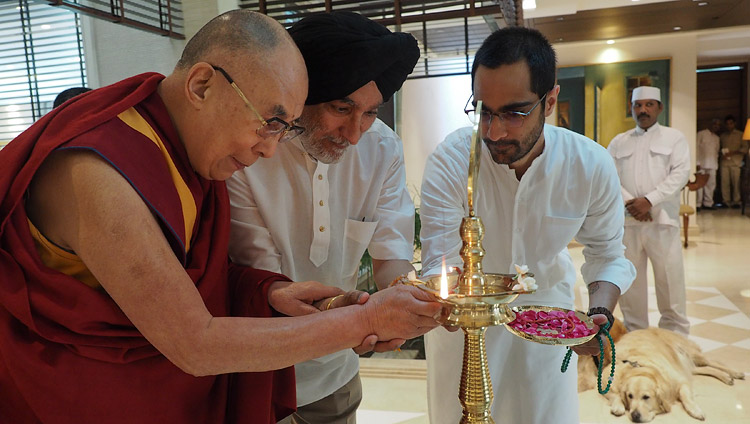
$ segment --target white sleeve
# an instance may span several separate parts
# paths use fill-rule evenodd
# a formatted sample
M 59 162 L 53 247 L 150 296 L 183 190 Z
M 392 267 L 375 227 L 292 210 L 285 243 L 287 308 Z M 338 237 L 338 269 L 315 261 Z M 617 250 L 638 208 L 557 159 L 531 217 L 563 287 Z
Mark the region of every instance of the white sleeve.
M 632 263 L 623 256 L 625 248 L 622 242 L 624 230 L 624 203 L 621 198 L 619 189 L 620 184 L 614 164 L 610 158 L 602 155 L 606 163 L 602 163 L 598 170 L 598 174 L 594 179 L 597 183 L 591 193 L 591 199 L 583 225 L 576 236 L 576 240 L 584 245 L 583 252 L 585 262 L 581 269 L 582 276 L 586 284 L 596 281 L 608 281 L 618 286 L 622 293 L 628 289 L 635 277 L 635 269 Z
M 462 166 L 461 155 L 454 150 L 449 149 L 444 141 L 428 159 L 425 168 L 421 191 L 421 203 L 420 207 L 422 256 L 422 275 L 438 274 L 441 270 L 442 260 L 445 256 L 446 266 L 453 266 L 462 267 L 463 263 L 460 254 L 462 243 L 459 231 L 460 223 L 465 215 L 464 204 L 467 194 L 466 183 L 468 164 Z M 467 152 L 465 160 L 469 161 Z
M 234 263 L 274 272 L 281 273 L 281 256 L 261 215 L 250 186 L 247 181 L 247 175 L 241 171 L 237 171 L 226 182 L 230 200 L 231 220 L 231 227 L 229 249 L 230 257 Z
M 379 193 L 375 219 L 379 222 L 367 250 L 374 259 L 387 260 L 396 259 L 412 261 L 413 257 L 414 229 L 414 205 L 406 186 L 405 169 L 402 146 L 400 139 L 396 138 L 398 154 L 393 155 L 386 177 Z

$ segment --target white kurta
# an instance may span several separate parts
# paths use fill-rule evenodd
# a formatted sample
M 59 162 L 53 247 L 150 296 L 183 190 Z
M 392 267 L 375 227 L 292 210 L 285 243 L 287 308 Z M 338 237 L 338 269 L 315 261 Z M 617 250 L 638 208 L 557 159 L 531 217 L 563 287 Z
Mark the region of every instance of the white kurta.
M 546 143 L 543 153 L 537 157 L 519 182 L 509 166 L 494 164 L 486 146 L 482 145 L 481 163 L 478 181 L 476 209 L 485 227 L 483 268 L 488 273 L 516 273 L 512 264 L 526 264 L 535 275 L 539 289 L 535 294 L 520 296 L 514 304 L 532 304 L 573 308 L 576 270 L 566 245 L 574 238 L 583 244 L 586 261 L 581 270 L 585 283 L 602 280 L 612 282 L 625 292 L 634 277 L 634 267 L 624 258 L 622 240 L 624 215 L 619 183 L 612 160 L 601 146 L 589 139 L 567 130 L 545 125 L 544 132 Z M 559 371 L 566 349 L 533 343 L 512 335 L 502 327 L 490 327 L 487 332 L 487 352 L 495 396 L 491 414 L 497 423 L 578 423 L 578 406 L 575 357 L 565 375 Z M 439 273 L 442 256 L 450 266 L 463 266 L 459 254 L 461 241 L 458 230 L 462 218 L 467 215 L 467 187 L 470 129 L 464 128 L 451 133 L 429 158 L 425 170 L 420 205 L 423 275 Z M 428 369 L 428 397 L 431 423 L 457 423 L 461 415 L 461 408 L 457 398 L 463 345 L 462 332 L 449 333 L 441 328 L 426 334 Z
M 285 274 L 295 281 L 315 280 L 347 290 L 356 288 L 359 264 L 366 248 L 374 259 L 413 260 L 414 206 L 406 187 L 402 143 L 399 137 L 380 120 L 376 121 L 355 146 L 350 146 L 338 163 L 327 165 L 313 160 L 304 150 L 298 140 L 280 144 L 274 157 L 258 161 L 254 165 L 234 174 L 227 182 L 231 201 L 232 229 L 229 252 L 234 262 Z M 352 379 L 358 370 L 358 357 L 351 349 L 296 365 L 298 406 L 303 406 L 328 396 Z
M 696 139 L 696 164 L 702 168 L 700 169 L 718 169 L 718 162 L 720 146 L 720 140 L 719 135 L 715 134 L 708 129 L 703 130 L 698 132 Z
M 661 315 L 659 327 L 688 335 L 689 323 L 686 316 L 686 305 L 683 261 L 679 227 L 679 214 L 680 192 L 688 181 L 690 170 L 689 148 L 685 137 L 677 130 L 657 124 L 645 131 L 639 127 L 617 135 L 607 148 L 614 159 L 621 182 L 624 201 L 645 196 L 652 205 L 651 214 L 653 221 L 640 222 L 630 216 L 626 216 L 624 242 L 627 248 L 626 256 L 636 266 L 637 276 L 630 291 L 621 296 L 619 303 L 624 316 L 624 322 L 629 331 L 649 327 L 647 296 L 648 278 L 647 259 L 651 260 L 654 273 L 657 302 Z
M 696 164 L 701 167 L 699 171 L 708 175 L 708 179 L 704 187 L 700 188 L 697 193 L 697 206 L 705 206 L 710 207 L 714 205 L 713 196 L 716 186 L 716 174 L 718 167 L 718 161 L 720 145 L 720 138 L 709 129 L 705 129 L 697 133 L 696 142 Z

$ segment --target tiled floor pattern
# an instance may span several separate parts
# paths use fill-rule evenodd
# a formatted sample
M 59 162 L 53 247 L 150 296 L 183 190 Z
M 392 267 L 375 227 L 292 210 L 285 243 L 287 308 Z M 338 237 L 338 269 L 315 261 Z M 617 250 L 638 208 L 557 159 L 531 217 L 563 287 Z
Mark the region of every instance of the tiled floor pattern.
M 704 352 L 711 352 L 719 354 L 726 351 L 731 351 L 748 359 L 746 372 L 750 372 L 750 318 L 715 287 L 688 287 L 686 290 L 688 318 L 691 324 L 690 334 L 689 338 L 698 344 Z M 660 316 L 656 304 L 656 299 L 653 286 L 649 286 L 649 321 L 651 326 L 657 326 Z M 585 288 L 580 285 L 578 299 L 586 293 Z M 618 318 L 622 317 L 619 309 L 614 313 Z M 740 366 L 744 364 L 734 364 Z M 580 300 L 578 304 L 580 308 Z
M 694 390 L 697 403 L 704 409 L 707 424 L 749 424 L 750 418 L 750 218 L 741 216 L 737 210 L 719 210 L 698 213 L 698 218 L 701 234 L 691 237 L 689 247 L 684 250 L 688 308 L 691 325 L 691 338 L 713 359 L 746 373 L 747 379 L 729 387 L 711 377 L 695 376 Z M 424 362 L 417 360 L 390 359 L 385 366 L 383 360 L 362 359 L 364 400 L 358 415 L 358 424 L 428 424 Z M 615 417 L 610 414 L 606 400 L 593 389 L 579 395 L 581 424 L 623 424 L 631 422 L 627 417 Z M 656 416 L 653 424 L 686 424 L 699 422 L 686 414 L 680 405 L 674 405 L 670 413 Z M 650 323 L 657 326 L 659 317 L 652 286 L 649 295 Z M 580 280 L 576 286 L 578 308 L 583 309 L 586 291 Z M 571 246 L 571 254 L 578 267 L 583 262 L 582 249 L 578 246 Z M 622 317 L 618 309 L 614 315 Z

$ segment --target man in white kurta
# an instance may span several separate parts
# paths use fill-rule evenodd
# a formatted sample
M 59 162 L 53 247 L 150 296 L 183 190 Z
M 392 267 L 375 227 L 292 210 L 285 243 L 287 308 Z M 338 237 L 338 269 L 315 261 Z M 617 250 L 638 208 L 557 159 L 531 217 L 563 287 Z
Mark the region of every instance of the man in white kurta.
M 307 129 L 299 137 L 278 145 L 275 156 L 235 174 L 227 183 L 231 201 L 232 227 L 229 254 L 235 262 L 282 273 L 295 281 L 314 280 L 350 291 L 356 288 L 360 261 L 366 248 L 372 258 L 376 282 L 382 290 L 394 279 L 413 270 L 414 206 L 406 187 L 402 142 L 392 129 L 376 118 L 378 107 L 398 89 L 412 70 L 419 56 L 416 40 L 409 34 L 391 32 L 383 26 L 357 14 L 341 12 L 311 16 L 294 25 L 289 31 L 306 61 L 309 78 L 309 93 L 299 124 Z M 357 354 L 351 349 L 295 365 L 298 411 L 282 423 L 348 424 L 355 422 L 357 409 L 362 397 Z M 391 350 L 405 341 L 384 341 L 376 350 Z
M 544 305 L 573 309 L 576 269 L 566 247 L 574 238 L 584 245 L 585 264 L 581 271 L 589 290 L 591 307 L 613 309 L 619 292 L 627 289 L 634 276 L 633 266 L 622 256 L 623 208 L 617 176 L 611 159 L 604 148 L 589 139 L 565 129 L 544 125 L 544 116 L 551 114 L 559 91 L 555 83 L 554 51 L 544 37 L 535 30 L 514 27 L 497 31 L 486 40 L 475 57 L 473 95 L 484 102 L 481 134 L 483 138 L 475 207 L 485 227 L 483 270 L 492 273 L 515 273 L 514 264 L 527 265 L 534 274 L 539 288 L 534 294 L 519 296 L 514 305 Z M 496 423 L 540 424 L 545 423 L 579 423 L 575 355 L 566 374 L 559 372 L 566 348 L 533 343 L 512 335 L 502 326 L 488 328 L 486 335 L 487 356 L 494 392 L 492 415 Z M 447 265 L 461 267 L 459 224 L 467 214 L 467 182 L 471 129 L 464 128 L 451 133 L 429 158 L 425 168 L 420 205 L 423 275 L 439 274 L 443 256 Z M 463 334 L 439 328 L 425 335 L 428 369 L 428 397 L 430 422 L 434 424 L 454 424 L 461 418 L 461 407 L 457 398 L 463 349 Z M 540 70 L 529 65 L 527 55 L 547 51 L 547 66 Z M 541 91 L 531 91 L 538 78 Z M 524 53 L 519 57 L 515 46 L 523 46 Z M 505 60 L 498 63 L 492 56 Z M 602 299 L 598 294 L 609 291 Z
M 697 133 L 696 140 L 696 160 L 697 172 L 708 174 L 708 179 L 704 187 L 697 190 L 697 208 L 713 209 L 714 201 L 713 199 L 716 186 L 716 174 L 718 167 L 718 162 L 720 143 L 719 132 L 721 128 L 721 121 L 718 119 L 713 119 L 710 127 L 702 130 Z
M 279 145 L 275 156 L 237 173 L 227 182 L 232 206 L 232 226 L 230 254 L 234 260 L 254 267 L 282 273 L 295 281 L 314 280 L 352 291 L 356 286 L 360 259 L 367 248 L 372 258 L 411 260 L 413 255 L 414 206 L 406 188 L 401 139 L 380 120 L 376 120 L 370 129 L 362 135 L 358 144 L 347 149 L 339 162 L 329 165 L 313 159 L 304 149 L 298 139 Z M 298 405 L 306 405 L 326 397 L 350 381 L 358 373 L 358 357 L 351 349 L 296 365 Z
M 654 273 L 654 284 L 658 308 L 661 315 L 658 326 L 688 336 L 690 325 L 686 315 L 686 301 L 682 247 L 680 240 L 679 215 L 680 192 L 688 182 L 690 170 L 690 160 L 688 142 L 680 131 L 658 124 L 657 119 L 663 108 L 658 87 L 638 87 L 632 93 L 632 115 L 637 124 L 636 128 L 617 135 L 607 147 L 615 162 L 622 187 L 622 195 L 628 214 L 625 221 L 625 234 L 623 240 L 626 247 L 626 257 L 636 266 L 637 276 L 630 290 L 621 296 L 619 303 L 624 316 L 624 323 L 630 331 L 649 327 L 648 310 L 648 277 L 647 260 L 651 261 Z

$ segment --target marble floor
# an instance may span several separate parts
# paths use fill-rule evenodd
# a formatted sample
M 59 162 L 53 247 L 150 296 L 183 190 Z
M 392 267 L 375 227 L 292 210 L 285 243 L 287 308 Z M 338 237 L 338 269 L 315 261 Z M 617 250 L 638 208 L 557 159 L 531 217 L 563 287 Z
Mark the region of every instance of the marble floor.
M 732 368 L 745 372 L 747 378 L 730 387 L 711 377 L 696 376 L 693 383 L 696 400 L 703 410 L 708 424 L 750 424 L 750 216 L 741 216 L 737 208 L 698 212 L 697 218 L 700 234 L 690 234 L 690 242 L 684 253 L 689 317 L 692 325 L 690 338 L 699 344 L 708 357 L 721 362 Z M 426 368 L 423 360 L 400 359 L 363 358 L 361 362 L 364 398 L 358 416 L 358 424 L 428 424 L 426 393 Z M 630 423 L 629 418 L 611 416 L 606 400 L 593 389 L 579 394 L 581 424 Z M 679 424 L 699 422 L 686 414 L 680 405 L 674 405 L 670 413 L 656 416 L 653 424 Z M 571 245 L 570 251 L 578 266 L 583 262 L 581 246 Z M 652 310 L 651 325 L 657 324 L 658 316 L 652 289 L 649 305 Z M 578 306 L 584 308 L 579 298 L 586 292 L 580 280 L 576 285 Z M 618 309 L 614 315 L 621 316 Z

